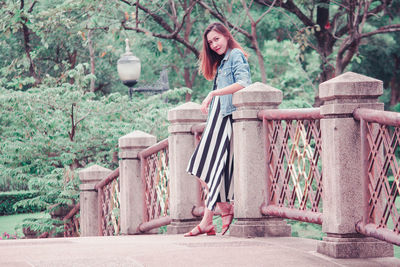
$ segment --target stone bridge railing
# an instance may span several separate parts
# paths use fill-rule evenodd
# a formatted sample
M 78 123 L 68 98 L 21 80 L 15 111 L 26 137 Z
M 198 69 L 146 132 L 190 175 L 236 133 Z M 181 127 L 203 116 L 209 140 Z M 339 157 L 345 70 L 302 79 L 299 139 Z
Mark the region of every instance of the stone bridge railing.
M 291 229 L 284 219 L 288 218 L 313 223 L 321 224 L 326 236 L 318 245 L 318 252 L 334 257 L 345 258 L 393 256 L 393 245 L 367 236 L 399 244 L 399 214 L 398 197 L 400 189 L 399 151 L 400 135 L 399 114 L 377 115 L 383 117 L 387 115 L 391 119 L 377 121 L 360 114 L 383 109 L 383 104 L 377 101 L 383 90 L 382 81 L 349 72 L 321 84 L 319 93 L 324 105 L 317 109 L 283 110 L 277 109 L 282 100 L 282 92 L 265 84 L 255 83 L 236 93 L 232 100 L 237 109 L 233 114 L 234 124 L 234 171 L 235 216 L 237 220 L 231 227 L 230 235 L 242 237 L 261 236 L 291 236 Z M 161 217 L 149 225 L 144 224 L 149 218 L 149 204 L 153 202 L 144 196 L 147 191 L 141 163 L 149 148 L 155 145 L 156 137 L 137 131 L 120 138 L 120 165 L 119 169 L 121 234 L 136 234 L 150 230 L 161 225 L 167 225 L 167 232 L 180 234 L 189 231 L 199 222 L 202 208 L 202 191 L 198 182 L 185 172 L 186 165 L 195 147 L 207 117 L 201 114 L 199 104 L 188 102 L 169 111 L 168 166 L 162 170 L 168 176 L 164 182 L 166 190 Z M 98 202 L 93 181 L 98 182 L 110 175 L 111 171 L 98 166 L 94 170 L 82 170 L 81 219 L 81 231 L 83 235 L 98 235 Z M 87 171 L 94 173 L 88 176 Z M 380 126 L 372 125 L 379 122 Z
M 322 224 L 322 166 L 321 162 L 322 144 L 320 125 L 321 116 L 319 107 L 314 109 L 264 110 L 259 112 L 258 117 L 263 120 L 264 129 L 266 134 L 265 145 L 267 160 L 266 164 L 269 178 L 267 180 L 268 198 L 262 208 L 262 213 L 267 216 L 272 216 L 292 219 L 300 221 Z

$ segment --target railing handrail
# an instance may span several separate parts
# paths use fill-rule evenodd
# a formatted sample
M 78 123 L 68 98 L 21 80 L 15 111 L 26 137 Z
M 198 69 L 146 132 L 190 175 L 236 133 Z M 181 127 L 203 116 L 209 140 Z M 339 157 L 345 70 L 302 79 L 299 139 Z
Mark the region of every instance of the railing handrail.
M 322 225 L 323 219 L 323 214 L 320 212 L 315 212 L 308 210 L 303 210 L 292 208 L 288 208 L 283 206 L 273 205 L 265 205 L 265 204 L 261 206 L 261 212 L 263 215 L 272 216 L 306 222 L 318 224 Z
M 110 183 L 115 179 L 119 177 L 119 167 L 117 168 L 105 178 L 99 182 L 95 184 L 95 190 L 97 191 L 100 189 L 98 188 L 102 188 L 106 185 Z
M 149 220 L 151 221 L 144 222 L 139 225 L 138 230 L 143 233 L 144 233 L 153 229 L 156 228 L 170 224 L 172 221 L 172 219 L 168 216 L 162 216 L 160 217 L 155 219 Z
M 400 235 L 395 233 L 391 230 L 386 228 L 378 228 L 376 224 L 372 223 L 365 224 L 364 222 L 360 221 L 355 225 L 357 232 L 358 232 L 364 235 L 373 237 L 377 239 L 381 240 L 400 246 Z
M 303 108 L 301 109 L 268 109 L 262 110 L 258 112 L 258 118 L 261 120 L 265 119 L 268 120 L 311 120 L 322 119 L 323 117 L 320 113 L 320 108 Z
M 353 115 L 356 120 L 360 120 L 362 119 L 368 122 L 384 124 L 385 125 L 399 127 L 400 125 L 400 113 L 396 112 L 377 110 L 370 109 L 364 108 L 357 108 L 353 113 Z
M 63 219 L 64 225 L 64 237 L 79 236 L 80 234 L 80 218 L 76 217 L 76 215 L 80 213 L 80 202 L 78 202 L 78 204 L 73 207 L 69 212 Z M 50 233 L 46 232 L 41 235 L 41 237 L 49 237 L 49 234 Z
M 70 210 L 68 214 L 63 218 L 63 221 L 66 221 L 70 219 L 77 214 L 80 210 L 80 203 L 78 203 L 78 204 L 74 206 L 74 208 Z
M 167 147 L 168 147 L 168 138 L 165 139 L 145 149 L 138 153 L 138 155 L 141 160 L 148 157 L 149 156 Z

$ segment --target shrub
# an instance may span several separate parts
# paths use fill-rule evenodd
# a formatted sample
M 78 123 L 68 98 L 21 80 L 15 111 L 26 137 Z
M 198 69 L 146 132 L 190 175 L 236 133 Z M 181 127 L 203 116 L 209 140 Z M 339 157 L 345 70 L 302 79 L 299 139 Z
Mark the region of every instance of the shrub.
M 43 208 L 28 201 L 28 200 L 39 196 L 39 191 L 14 191 L 12 192 L 0 192 L 0 215 L 8 215 L 18 213 L 25 213 L 38 212 L 43 210 Z M 16 202 L 22 202 L 25 204 L 16 206 Z

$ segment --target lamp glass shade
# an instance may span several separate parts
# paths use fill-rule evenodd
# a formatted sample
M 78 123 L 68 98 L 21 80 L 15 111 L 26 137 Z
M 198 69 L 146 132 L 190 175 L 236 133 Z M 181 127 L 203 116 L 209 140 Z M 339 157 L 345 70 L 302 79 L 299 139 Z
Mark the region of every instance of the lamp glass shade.
M 124 84 L 135 83 L 136 83 L 140 76 L 141 68 L 141 64 L 139 58 L 138 58 L 130 53 L 126 53 L 118 60 L 117 64 L 117 68 L 118 74 L 120 78 Z

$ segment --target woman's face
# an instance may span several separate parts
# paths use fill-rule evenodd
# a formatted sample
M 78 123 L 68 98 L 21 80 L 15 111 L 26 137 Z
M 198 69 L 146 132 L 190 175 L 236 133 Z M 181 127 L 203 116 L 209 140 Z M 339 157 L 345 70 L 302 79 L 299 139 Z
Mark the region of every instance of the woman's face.
M 225 54 L 226 50 L 227 50 L 228 40 L 225 36 L 220 33 L 217 32 L 213 30 L 207 34 L 207 40 L 209 45 L 211 49 L 212 50 L 218 54 L 221 55 Z

